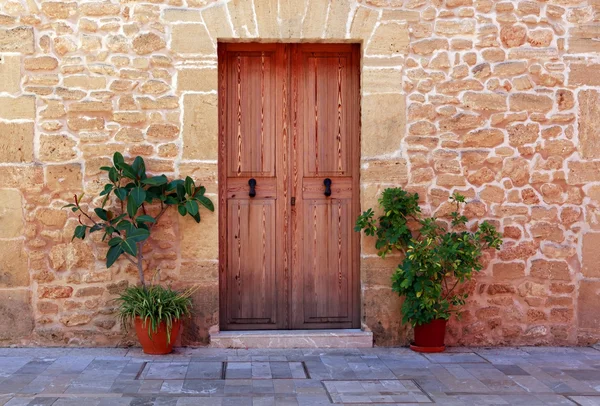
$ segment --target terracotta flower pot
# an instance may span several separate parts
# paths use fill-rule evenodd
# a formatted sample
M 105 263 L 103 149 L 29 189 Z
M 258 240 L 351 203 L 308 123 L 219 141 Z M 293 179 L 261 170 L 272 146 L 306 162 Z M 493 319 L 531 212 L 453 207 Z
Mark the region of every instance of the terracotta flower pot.
M 149 337 L 148 330 L 148 325 L 144 323 L 144 320 L 139 317 L 136 317 L 135 322 L 135 329 L 144 353 L 154 355 L 161 355 L 168 354 L 172 352 L 173 345 L 179 333 L 181 321 L 177 319 L 173 321 L 172 325 L 170 342 L 168 344 L 166 323 L 161 321 L 156 332 L 151 332 Z
M 414 331 L 414 343 L 410 347 L 413 351 L 427 353 L 443 352 L 446 348 L 444 343 L 446 330 L 446 319 L 437 319 L 426 324 L 415 326 Z

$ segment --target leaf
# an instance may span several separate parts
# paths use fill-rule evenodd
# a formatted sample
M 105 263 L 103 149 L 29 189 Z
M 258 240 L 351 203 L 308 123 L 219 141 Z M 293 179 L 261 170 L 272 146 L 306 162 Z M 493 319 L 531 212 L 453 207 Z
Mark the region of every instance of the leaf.
M 185 179 L 184 185 L 186 193 L 191 196 L 193 196 L 195 187 L 193 179 L 191 177 L 187 176 Z
M 141 215 L 136 218 L 136 221 L 139 223 L 155 223 L 156 221 L 152 216 L 148 215 Z
M 139 208 L 139 205 L 137 205 L 134 198 L 130 195 L 127 199 L 127 212 L 129 216 L 129 217 L 134 218 Z
M 196 215 L 192 215 L 192 216 L 196 222 L 196 223 L 200 223 L 201 218 L 200 217 L 200 213 L 198 213 L 200 212 L 196 213 Z
M 135 229 L 135 228 L 129 232 L 126 237 L 127 240 L 130 240 L 136 243 L 139 242 L 146 240 L 150 236 L 150 232 L 148 230 L 141 228 L 139 228 Z
M 83 225 L 79 225 L 75 228 L 72 240 L 75 238 L 84 239 L 87 227 Z
M 108 241 L 108 245 L 111 247 L 112 247 L 119 244 L 122 240 L 122 239 L 118 237 L 113 237 L 115 238 L 110 238 L 112 239 Z
M 95 208 L 94 211 L 99 218 L 105 221 L 107 221 L 108 220 L 107 211 L 101 208 Z
M 138 249 L 137 251 L 137 246 L 134 240 L 128 238 L 123 240 L 122 240 L 119 246 L 120 246 L 123 251 L 135 257 L 135 256 L 137 256 Z
M 206 189 L 204 186 L 199 186 L 201 187 L 196 188 L 196 190 L 194 194 L 194 197 L 204 196 Z
M 144 161 L 142 157 L 138 156 L 134 159 L 132 166 L 132 168 L 134 172 L 137 176 L 139 178 L 144 178 L 146 170 Z
M 154 176 L 143 180 L 142 183 L 146 185 L 153 186 L 160 186 L 164 185 L 168 183 L 168 179 L 165 175 L 161 175 L 159 176 Z
M 130 234 L 135 228 L 133 224 L 129 221 L 127 220 L 123 220 L 117 224 L 116 229 L 121 231 L 125 231 L 128 234 Z
M 104 186 L 104 190 L 99 194 L 100 196 L 107 195 L 111 192 L 114 186 L 113 184 L 107 184 Z
M 119 181 L 119 174 L 116 168 L 112 167 L 109 171 L 108 173 L 109 179 L 111 182 L 116 183 Z
M 138 179 L 136 173 L 131 166 L 125 163 L 121 163 L 118 168 L 121 169 L 123 173 L 123 175 L 130 179 L 134 180 Z
M 170 195 L 166 197 L 165 202 L 166 204 L 171 205 L 178 204 L 179 202 L 179 200 L 175 197 L 171 195 Z
M 196 197 L 196 200 L 206 208 L 212 212 L 214 212 L 214 206 L 212 202 L 208 197 L 204 196 L 200 196 Z
M 198 203 L 194 200 L 189 200 L 185 202 L 185 207 L 188 213 L 192 216 L 198 214 L 199 206 L 198 208 Z
M 146 197 L 146 191 L 141 187 L 136 187 L 132 189 L 130 193 L 130 197 L 132 197 L 135 203 L 138 207 L 145 201 Z
M 61 208 L 65 209 L 64 208 L 76 207 L 75 204 L 68 204 L 61 207 Z
M 113 246 L 108 250 L 106 260 L 106 264 L 107 268 L 108 268 L 114 264 L 114 263 L 123 252 L 123 251 L 120 245 L 116 245 L 118 246 Z
M 183 184 L 177 184 L 176 191 L 177 196 L 180 201 L 184 200 L 186 192 Z
M 98 231 L 104 228 L 104 225 L 102 224 L 96 224 L 90 228 L 90 233 Z
M 109 170 L 113 167 L 106 166 L 102 166 L 101 168 L 100 166 L 100 170 L 105 171 L 111 171 Z
M 113 162 L 115 166 L 118 166 L 118 164 L 126 162 L 124 160 L 124 159 L 123 155 L 119 152 L 115 152 L 113 155 Z
M 181 216 L 185 216 L 187 213 L 187 211 L 184 205 L 180 205 L 176 208 L 178 208 L 178 212 L 179 212 Z
M 177 185 L 185 183 L 184 182 L 184 181 L 180 179 L 176 180 L 174 180 L 168 183 L 167 187 L 167 191 L 171 191 L 176 190 L 177 186 Z
M 129 191 L 125 188 L 118 188 L 114 190 L 114 193 L 120 201 L 125 201 L 128 195 Z

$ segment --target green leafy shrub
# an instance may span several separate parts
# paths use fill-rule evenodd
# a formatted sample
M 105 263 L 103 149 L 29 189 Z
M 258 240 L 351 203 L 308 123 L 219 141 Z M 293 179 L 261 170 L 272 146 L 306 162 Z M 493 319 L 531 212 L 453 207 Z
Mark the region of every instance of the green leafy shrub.
M 171 333 L 173 322 L 185 316 L 189 316 L 192 305 L 191 295 L 195 289 L 189 289 L 181 293 L 171 289 L 170 287 L 166 288 L 159 285 L 151 285 L 146 287 L 140 286 L 128 287 L 120 296 L 117 300 L 120 303 L 118 316 L 122 326 L 127 326 L 134 321 L 136 317 L 140 317 L 144 321 L 144 325 L 148 326 L 148 334 L 151 338 L 152 333 L 156 333 L 161 322 L 166 324 L 167 339 L 169 344 L 171 341 Z
M 160 323 L 165 321 L 169 343 L 173 320 L 190 314 L 192 289 L 181 293 L 174 290 L 156 285 L 146 286 L 143 268 L 143 248 L 153 229 L 169 208 L 176 207 L 181 216 L 189 215 L 199 224 L 201 220 L 200 206 L 214 212 L 213 202 L 205 195 L 206 189 L 202 186 L 197 186 L 190 177 L 169 181 L 165 175 L 148 177 L 143 157 L 136 157 L 131 164 L 126 163 L 123 155 L 117 152 L 113 157 L 113 165 L 100 168 L 108 174 L 109 183 L 105 184 L 101 193 L 101 205 L 88 212 L 88 206 L 81 207 L 83 195 L 74 197 L 74 203 L 64 206 L 78 214 L 79 224 L 74 231 L 73 238 L 85 239 L 95 232 L 102 232 L 102 238 L 109 246 L 106 258 L 106 266 L 111 267 L 121 255 L 137 267 L 140 286 L 130 287 L 117 299 L 120 303 L 119 317 L 125 328 L 137 315 L 148 323 L 148 333 L 156 332 Z
M 482 254 L 485 249 L 499 249 L 502 243 L 501 236 L 491 224 L 486 221 L 479 223 L 473 232 L 467 230 L 468 219 L 459 213 L 466 199 L 456 192 L 450 199 L 456 208 L 451 214 L 451 224 L 446 224 L 434 217 L 423 218 L 418 203 L 418 194 L 411 194 L 400 188 L 387 188 L 378 202 L 383 212 L 376 220 L 373 209 L 369 209 L 359 216 L 354 231 L 364 230 L 365 234 L 376 238 L 375 244 L 379 256 L 383 257 L 396 250 L 405 256 L 392 276 L 392 290 L 405 297 L 402 307 L 403 323 L 410 323 L 414 326 L 428 323 L 436 319 L 449 319 L 452 314 L 460 315 L 460 307 L 464 304 L 468 294 L 459 292 L 459 286 L 482 268 Z
M 122 255 L 137 267 L 141 285 L 145 286 L 143 267 L 143 247 L 153 228 L 170 207 L 176 207 L 181 216 L 191 215 L 198 224 L 201 220 L 200 205 L 214 212 L 213 202 L 205 195 L 206 188 L 196 185 L 190 177 L 169 181 L 165 175 L 147 177 L 144 159 L 136 156 L 131 165 L 126 163 L 122 154 L 116 152 L 113 157 L 113 165 L 99 168 L 107 172 L 110 183 L 106 184 L 100 194 L 102 201 L 101 207 L 94 208 L 92 215 L 81 207 L 82 196 L 74 196 L 74 203 L 64 206 L 79 214 L 79 225 L 75 228 L 73 237 L 82 239 L 99 230 L 103 233 L 102 241 L 107 241 L 109 248 L 106 259 L 106 266 L 110 267 Z M 106 208 L 113 195 L 116 200 L 116 207 Z M 155 207 L 154 214 L 150 210 L 150 206 Z

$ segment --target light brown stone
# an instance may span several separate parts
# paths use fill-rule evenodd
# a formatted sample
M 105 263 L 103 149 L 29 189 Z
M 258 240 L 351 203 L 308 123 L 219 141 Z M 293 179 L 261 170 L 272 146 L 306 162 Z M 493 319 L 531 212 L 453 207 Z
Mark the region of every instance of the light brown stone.
M 406 160 L 402 159 L 399 160 L 379 160 L 369 161 L 363 165 L 361 172 L 361 182 L 368 183 L 390 183 L 398 185 L 405 185 L 408 181 L 408 173 Z
M 146 55 L 151 53 L 163 49 L 165 46 L 165 41 L 161 37 L 151 32 L 138 35 L 133 41 L 132 44 L 134 51 L 139 55 Z M 189 42 L 195 42 L 200 39 L 196 39 L 193 41 L 189 41 L 191 37 L 187 37 Z
M 372 37 L 366 50 L 367 53 L 371 55 L 389 55 L 402 54 L 408 52 L 409 42 L 409 32 L 408 25 L 404 23 L 386 23 L 378 26 Z
M 49 188 L 54 191 L 77 191 L 82 189 L 82 174 L 81 165 L 77 163 L 73 164 L 53 165 L 46 166 L 46 183 Z
M 27 119 L 31 120 L 35 119 L 35 97 L 29 96 L 12 97 L 0 96 L 0 118 L 8 120 Z
M 588 232 L 583 235 L 582 240 L 582 266 L 581 271 L 583 276 L 596 278 L 600 276 L 600 250 L 598 249 L 600 240 L 600 233 Z
M 0 290 L 0 342 L 20 342 L 26 339 L 32 333 L 34 326 L 34 321 L 33 310 L 31 304 L 30 292 L 26 289 L 13 289 L 9 290 Z
M 33 162 L 34 128 L 33 123 L 18 123 L 0 122 L 0 162 Z
M 0 238 L 16 238 L 20 236 L 23 230 L 23 210 L 21 193 L 17 190 L 13 189 L 0 189 Z
M 448 50 L 449 46 L 449 43 L 447 39 L 425 39 L 411 43 L 412 51 L 419 55 L 430 55 L 434 52 L 438 50 Z
M 578 122 L 579 126 L 579 148 L 582 158 L 587 159 L 595 159 L 600 158 L 600 127 L 598 123 L 600 119 L 600 94 L 597 90 L 581 90 L 578 97 L 579 107 L 579 118 Z
M 527 36 L 527 30 L 525 26 L 519 25 L 506 25 L 501 28 L 500 33 L 500 38 L 504 46 L 508 48 L 517 47 L 524 44 Z
M 183 124 L 183 159 L 216 159 L 217 155 L 218 122 L 217 117 L 217 96 L 214 94 L 186 94 L 183 99 L 183 107 L 184 111 Z
M 363 158 L 376 156 L 391 153 L 399 149 L 402 138 L 404 134 L 405 122 L 403 118 L 405 110 L 405 99 L 403 95 L 397 94 L 378 94 L 374 95 L 366 95 L 362 98 L 361 129 L 362 134 L 361 147 Z M 386 105 L 385 109 L 381 108 Z
M 246 38 L 255 36 L 257 31 L 256 26 L 256 22 L 254 19 L 254 13 L 252 9 L 252 3 L 242 0 L 233 0 L 227 3 L 226 3 L 233 26 L 238 36 Z
M 217 73 L 217 69 L 211 68 L 185 68 L 178 71 L 177 80 L 177 89 L 180 91 L 198 91 L 205 92 L 214 91 L 218 88 Z
M 525 276 L 525 264 L 522 262 L 501 262 L 493 265 L 492 271 L 495 280 L 512 280 L 521 278 Z
M 553 105 L 553 101 L 550 97 L 543 95 L 539 95 L 524 93 L 515 93 L 510 95 L 509 99 L 510 109 L 512 111 L 519 111 L 538 112 L 545 113 L 551 110 Z
M 597 73 L 600 69 L 600 64 L 593 64 L 571 63 L 569 66 L 569 71 L 568 82 L 570 86 L 580 86 L 584 85 L 595 86 L 600 86 L 600 75 L 597 75 Z
M 600 313 L 598 309 L 600 305 L 600 281 L 588 280 L 581 280 L 579 288 L 579 292 L 577 300 L 578 322 L 578 327 L 596 330 L 600 322 Z
M 486 93 L 466 92 L 463 96 L 463 103 L 465 107 L 473 110 L 494 111 L 503 111 L 507 110 L 506 95 L 497 93 Z
M 25 54 L 33 54 L 35 48 L 33 27 L 22 26 L 10 29 L 0 29 L 0 52 L 17 52 Z
M 600 181 L 600 161 L 568 161 L 568 167 L 569 171 L 567 177 L 567 183 L 571 185 L 584 185 L 590 182 L 596 182 Z
M 509 142 L 511 146 L 521 146 L 527 144 L 534 143 L 538 139 L 540 130 L 538 124 L 533 123 L 529 124 L 515 124 L 511 126 L 507 127 L 507 130 L 509 138 Z
M 2 241 L 3 253 L 0 257 L 0 288 L 11 288 L 23 286 L 26 287 L 29 285 L 29 275 L 27 255 L 24 248 L 24 240 L 16 240 L 6 240 Z M 5 223 L 0 216 L 0 224 Z M 14 213 L 21 217 L 21 213 Z
M 148 128 L 147 133 L 147 137 L 151 139 L 166 140 L 170 140 L 178 138 L 179 133 L 179 129 L 177 126 L 170 124 L 153 124 Z
M 571 277 L 567 263 L 563 261 L 531 260 L 531 266 L 530 273 L 532 277 L 548 280 L 563 280 L 570 281 Z
M 56 69 L 58 65 L 58 61 L 56 58 L 49 56 L 43 56 L 39 57 L 27 58 L 24 61 L 24 68 L 27 70 L 35 70 L 33 71 L 42 70 L 52 70 Z
M 40 160 L 47 162 L 59 162 L 71 160 L 77 157 L 77 152 L 75 149 L 77 142 L 67 135 L 42 135 L 40 138 Z
M 0 55 L 0 81 L 2 84 L 3 91 L 13 94 L 20 90 L 21 74 L 21 57 L 18 55 Z
M 171 51 L 182 54 L 215 54 L 216 50 L 214 45 L 210 38 L 206 27 L 202 24 L 177 24 L 172 26 L 171 43 Z M 194 38 L 194 41 L 190 41 L 190 38 Z

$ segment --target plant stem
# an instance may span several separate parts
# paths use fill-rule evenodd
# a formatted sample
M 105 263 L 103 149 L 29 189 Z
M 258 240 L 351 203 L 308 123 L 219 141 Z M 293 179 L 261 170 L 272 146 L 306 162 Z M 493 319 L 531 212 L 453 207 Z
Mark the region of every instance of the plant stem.
M 138 244 L 137 242 L 138 247 L 137 260 L 137 265 L 140 282 L 143 288 L 145 289 L 145 282 L 143 270 L 143 256 L 142 252 L 143 248 L 143 242 L 139 242 Z

